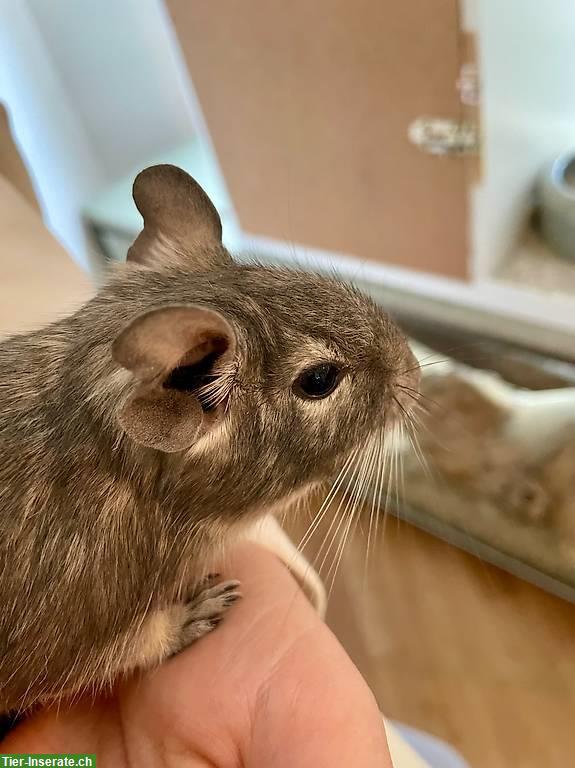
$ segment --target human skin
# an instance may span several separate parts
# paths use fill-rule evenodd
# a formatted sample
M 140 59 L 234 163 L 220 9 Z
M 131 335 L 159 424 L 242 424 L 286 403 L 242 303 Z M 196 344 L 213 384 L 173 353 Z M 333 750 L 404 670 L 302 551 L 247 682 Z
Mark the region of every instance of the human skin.
M 381 715 L 370 691 L 350 659 L 314 610 L 284 565 L 273 555 L 255 544 L 242 544 L 228 557 L 222 576 L 241 579 L 243 599 L 231 609 L 220 626 L 211 634 L 160 667 L 123 683 L 109 696 L 94 701 L 86 699 L 40 712 L 13 731 L 1 746 L 2 753 L 96 753 L 99 768 L 173 768 L 243 768 L 271 766 L 275 768 L 352 766 L 356 768 L 392 768 Z

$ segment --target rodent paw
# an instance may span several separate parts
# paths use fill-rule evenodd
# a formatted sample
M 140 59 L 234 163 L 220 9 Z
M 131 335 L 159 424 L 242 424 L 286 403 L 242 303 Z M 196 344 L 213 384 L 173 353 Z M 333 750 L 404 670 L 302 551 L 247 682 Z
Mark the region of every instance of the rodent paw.
M 215 583 L 216 575 L 210 575 L 202 583 L 191 599 L 185 604 L 184 618 L 180 630 L 177 647 L 171 654 L 174 655 L 216 628 L 222 620 L 226 611 L 241 598 L 241 594 L 239 590 L 240 582 L 236 580 L 231 580 Z

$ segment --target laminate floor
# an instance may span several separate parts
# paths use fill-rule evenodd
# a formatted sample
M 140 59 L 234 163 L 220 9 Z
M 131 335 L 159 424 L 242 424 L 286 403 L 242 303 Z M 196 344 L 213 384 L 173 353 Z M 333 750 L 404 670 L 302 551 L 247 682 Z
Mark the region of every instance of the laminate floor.
M 575 740 L 575 607 L 541 591 L 394 518 L 388 518 L 383 539 L 380 531 L 366 566 L 366 535 L 358 531 L 345 548 L 330 599 L 328 621 L 370 684 L 384 714 L 432 733 L 457 747 L 474 768 L 565 768 L 573 763 Z M 327 532 L 322 526 L 305 551 L 313 561 Z M 305 514 L 296 522 L 286 526 L 297 542 L 310 520 Z M 329 588 L 331 555 L 321 571 Z

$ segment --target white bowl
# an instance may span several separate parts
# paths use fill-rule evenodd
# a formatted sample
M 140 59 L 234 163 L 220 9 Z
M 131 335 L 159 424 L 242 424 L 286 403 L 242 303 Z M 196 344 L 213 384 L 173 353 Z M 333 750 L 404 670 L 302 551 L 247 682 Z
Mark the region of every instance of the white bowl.
M 537 194 L 540 216 L 541 233 L 548 244 L 558 255 L 566 259 L 575 261 L 575 151 L 571 151 L 556 158 L 544 169 L 539 178 L 537 188 Z

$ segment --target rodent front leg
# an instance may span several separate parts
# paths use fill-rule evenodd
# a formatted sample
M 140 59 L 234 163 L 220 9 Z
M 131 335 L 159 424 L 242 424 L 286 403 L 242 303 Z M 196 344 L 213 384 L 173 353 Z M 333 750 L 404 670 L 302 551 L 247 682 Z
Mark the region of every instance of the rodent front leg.
M 136 637 L 128 668 L 149 668 L 176 654 L 217 627 L 227 610 L 241 597 L 238 580 L 218 581 L 218 575 L 211 575 L 191 594 L 189 600 L 151 613 L 145 620 Z

